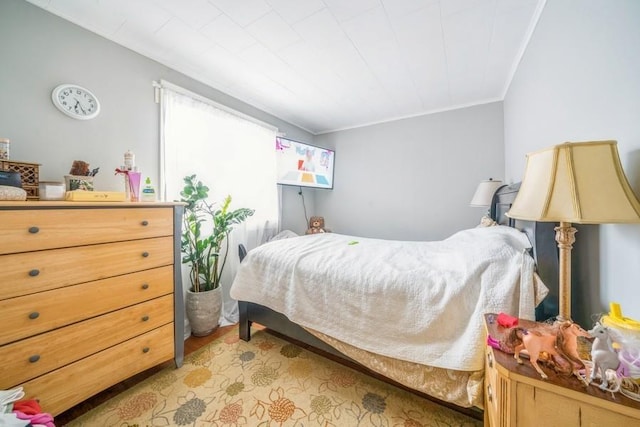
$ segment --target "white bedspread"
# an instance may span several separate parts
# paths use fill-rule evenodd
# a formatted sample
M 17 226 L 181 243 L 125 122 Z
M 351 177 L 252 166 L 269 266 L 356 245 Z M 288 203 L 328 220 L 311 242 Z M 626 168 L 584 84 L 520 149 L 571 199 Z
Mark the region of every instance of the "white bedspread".
M 231 296 L 236 299 L 261 304 L 285 315 L 292 321 L 368 351 L 390 357 L 443 368 L 473 371 L 483 369 L 484 334 L 483 313 L 502 312 L 533 320 L 535 304 L 546 295 L 547 287 L 534 285 L 533 259 L 525 252 L 530 245 L 526 235 L 510 227 L 498 226 L 465 230 L 439 242 L 413 242 L 372 239 L 328 233 L 303 236 L 271 242 L 250 251 L 240 267 L 231 289 Z

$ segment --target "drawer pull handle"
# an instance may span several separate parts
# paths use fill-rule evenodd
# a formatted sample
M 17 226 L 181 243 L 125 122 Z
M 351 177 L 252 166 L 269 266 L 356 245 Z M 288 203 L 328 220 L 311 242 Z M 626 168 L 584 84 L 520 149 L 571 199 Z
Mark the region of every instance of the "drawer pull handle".
M 146 220 L 143 220 L 141 223 L 142 226 L 146 226 L 150 223 Z
M 149 316 L 147 315 L 146 315 L 142 317 L 142 321 L 146 321 L 145 322 L 149 320 Z
M 37 363 L 35 362 L 39 361 L 40 357 L 39 355 L 34 355 L 30 356 L 29 359 L 28 359 L 30 363 Z
M 142 351 L 144 352 L 142 353 L 148 353 L 150 349 L 149 347 L 144 347 Z
M 145 290 L 149 288 L 149 285 L 146 283 L 145 283 L 140 287 Z
M 487 397 L 489 402 L 491 402 L 493 401 L 492 388 L 490 383 L 487 387 Z
M 147 257 L 149 256 L 149 252 L 146 252 L 146 251 L 142 253 L 142 256 L 146 258 Z
M 39 316 L 39 312 L 33 312 L 29 314 L 29 318 L 33 320 L 38 318 Z
M 33 226 L 28 229 L 29 233 L 34 234 L 35 234 L 39 232 L 39 228 L 35 226 Z
M 487 356 L 488 361 L 488 365 L 491 369 L 493 366 L 493 358 L 492 353 L 488 353 Z
M 38 276 L 40 272 L 38 269 L 33 269 L 31 270 L 30 270 L 28 274 L 30 275 L 28 276 L 34 277 Z

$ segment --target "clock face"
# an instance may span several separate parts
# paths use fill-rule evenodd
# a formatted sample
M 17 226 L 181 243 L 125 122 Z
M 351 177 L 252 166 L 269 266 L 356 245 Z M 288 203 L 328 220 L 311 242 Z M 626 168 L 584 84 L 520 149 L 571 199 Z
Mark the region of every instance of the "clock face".
M 100 106 L 98 99 L 88 90 L 76 85 L 64 84 L 55 88 L 52 93 L 52 100 L 55 106 L 68 116 L 78 119 L 85 120 L 94 118 L 99 114 Z

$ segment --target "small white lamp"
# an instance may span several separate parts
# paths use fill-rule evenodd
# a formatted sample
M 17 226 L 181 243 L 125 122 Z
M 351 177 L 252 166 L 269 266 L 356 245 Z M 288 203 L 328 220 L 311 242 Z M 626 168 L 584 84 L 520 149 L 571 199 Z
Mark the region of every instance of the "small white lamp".
M 559 251 L 559 319 L 564 320 L 571 320 L 571 252 L 577 231 L 571 224 L 635 223 L 640 222 L 640 204 L 629 184 L 622 168 L 617 149 L 617 141 L 595 141 L 587 142 L 566 143 L 528 154 L 525 172 L 518 194 L 506 215 L 511 218 L 531 221 L 558 222 L 559 226 L 555 228 Z
M 502 186 L 502 181 L 498 180 L 493 180 L 491 177 L 489 180 L 485 180 L 480 182 L 474 194 L 470 204 L 471 207 L 490 207 L 492 202 L 493 196 L 495 192 L 498 188 Z

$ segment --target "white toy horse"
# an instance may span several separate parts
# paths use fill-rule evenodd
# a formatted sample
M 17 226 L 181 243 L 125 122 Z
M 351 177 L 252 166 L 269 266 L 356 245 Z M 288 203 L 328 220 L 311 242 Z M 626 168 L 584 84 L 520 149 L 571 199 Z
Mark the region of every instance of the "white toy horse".
M 598 373 L 602 381 L 599 388 L 603 390 L 608 390 L 609 385 L 606 372 L 609 369 L 616 371 L 621 363 L 616 352 L 613 348 L 608 328 L 597 322 L 595 326 L 587 332 L 594 338 L 592 345 L 591 355 L 593 366 L 589 380 L 591 383 L 595 378 Z

